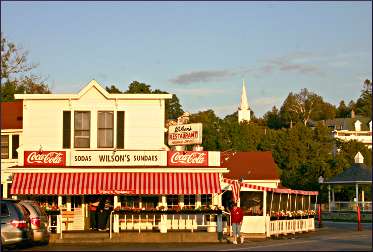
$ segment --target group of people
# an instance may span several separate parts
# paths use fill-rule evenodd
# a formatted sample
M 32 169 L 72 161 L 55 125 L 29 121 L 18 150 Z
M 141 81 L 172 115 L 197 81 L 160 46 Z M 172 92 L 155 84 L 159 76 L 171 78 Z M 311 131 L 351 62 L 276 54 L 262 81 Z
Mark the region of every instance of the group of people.
M 110 203 L 110 201 L 108 200 L 101 199 L 100 201 L 94 202 L 89 204 L 90 222 L 90 230 L 106 231 L 109 230 L 109 226 L 110 220 L 109 221 L 110 212 L 112 211 L 113 207 Z

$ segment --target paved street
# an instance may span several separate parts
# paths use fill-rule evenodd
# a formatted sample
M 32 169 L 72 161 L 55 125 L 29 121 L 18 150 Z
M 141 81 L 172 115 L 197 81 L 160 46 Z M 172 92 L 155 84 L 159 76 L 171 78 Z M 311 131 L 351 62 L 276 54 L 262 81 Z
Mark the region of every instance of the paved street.
M 37 246 L 20 249 L 24 251 L 70 251 L 74 250 L 85 251 L 174 251 L 193 251 L 197 250 L 210 251 L 306 251 L 323 251 L 327 250 L 338 251 L 372 251 L 372 228 L 371 224 L 364 224 L 363 231 L 356 231 L 356 223 L 342 223 L 324 222 L 324 227 L 314 232 L 299 234 L 282 238 L 259 241 L 247 241 L 243 244 L 239 245 L 227 244 L 189 244 L 126 244 L 122 243 L 104 244 L 51 244 L 47 246 Z

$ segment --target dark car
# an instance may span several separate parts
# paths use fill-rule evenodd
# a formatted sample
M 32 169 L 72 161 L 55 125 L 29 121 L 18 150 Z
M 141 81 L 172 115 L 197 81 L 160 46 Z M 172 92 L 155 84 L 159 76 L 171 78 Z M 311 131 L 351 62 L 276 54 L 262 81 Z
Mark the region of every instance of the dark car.
M 29 213 L 31 225 L 32 233 L 32 241 L 34 242 L 38 242 L 43 244 L 47 244 L 49 243 L 50 233 L 48 229 L 48 217 L 44 210 L 34 201 L 28 200 L 23 200 L 18 203 L 22 205 L 23 205 Z
M 21 243 L 28 244 L 31 238 L 31 227 L 30 218 L 27 212 L 24 207 L 20 205 L 18 200 L 8 199 L 1 199 L 1 238 L 2 246 L 17 244 Z

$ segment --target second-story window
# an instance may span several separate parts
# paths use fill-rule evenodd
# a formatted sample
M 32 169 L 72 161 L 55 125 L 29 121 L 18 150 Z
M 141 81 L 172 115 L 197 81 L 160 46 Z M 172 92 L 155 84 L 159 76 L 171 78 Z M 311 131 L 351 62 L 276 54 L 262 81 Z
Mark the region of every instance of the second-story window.
M 98 147 L 104 148 L 108 148 L 113 147 L 114 129 L 113 124 L 114 126 L 114 112 L 110 111 L 99 111 L 98 114 Z
M 19 135 L 12 135 L 12 159 L 16 159 L 18 158 L 18 154 L 17 150 L 19 147 Z
M 1 159 L 8 159 L 9 157 L 9 135 L 1 135 Z
M 75 111 L 74 114 L 74 147 L 77 148 L 89 148 L 90 146 L 90 112 L 88 111 Z

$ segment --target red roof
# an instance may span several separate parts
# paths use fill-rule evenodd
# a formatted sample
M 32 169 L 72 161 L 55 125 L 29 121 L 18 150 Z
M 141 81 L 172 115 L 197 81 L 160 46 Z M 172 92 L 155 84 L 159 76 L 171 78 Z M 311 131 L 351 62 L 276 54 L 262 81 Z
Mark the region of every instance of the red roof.
M 2 102 L 0 103 L 1 117 L 1 129 L 22 129 L 23 111 L 23 102 L 21 101 L 15 101 L 13 102 Z
M 238 152 L 222 153 L 221 158 L 221 167 L 226 167 L 231 171 L 223 176 L 226 178 L 235 179 L 238 180 L 242 178 L 244 180 L 280 180 L 277 169 L 277 165 L 276 165 L 272 156 L 272 152 L 268 151 L 264 152 Z

